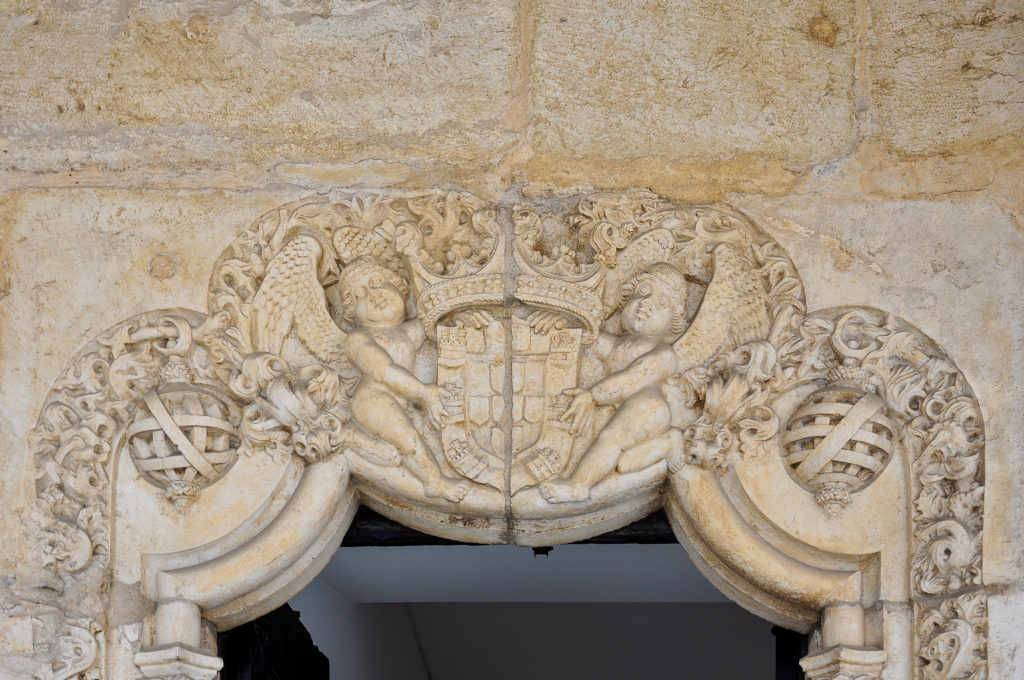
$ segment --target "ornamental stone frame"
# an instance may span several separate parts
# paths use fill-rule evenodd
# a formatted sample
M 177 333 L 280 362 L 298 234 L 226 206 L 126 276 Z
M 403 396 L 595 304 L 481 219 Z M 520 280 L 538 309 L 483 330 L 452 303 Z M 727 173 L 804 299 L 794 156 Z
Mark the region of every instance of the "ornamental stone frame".
M 213 634 L 268 612 L 294 595 L 327 563 L 360 503 L 427 533 L 470 542 L 554 545 L 597 535 L 664 507 L 680 542 L 703 573 L 735 602 L 780 625 L 812 634 L 812 649 L 802 663 L 811 680 L 988 678 L 988 592 L 983 581 L 986 437 L 983 409 L 956 360 L 908 321 L 877 307 L 808 308 L 801 276 L 785 248 L 756 220 L 730 205 L 684 205 L 642 190 L 525 196 L 515 189 L 492 201 L 450 189 L 337 191 L 280 204 L 224 245 L 210 276 L 206 312 L 182 308 L 146 311 L 107 328 L 70 359 L 41 405 L 30 443 L 36 481 L 36 499 L 23 519 L 35 546 L 3 597 L 0 641 L 11 678 L 213 678 L 220 667 Z

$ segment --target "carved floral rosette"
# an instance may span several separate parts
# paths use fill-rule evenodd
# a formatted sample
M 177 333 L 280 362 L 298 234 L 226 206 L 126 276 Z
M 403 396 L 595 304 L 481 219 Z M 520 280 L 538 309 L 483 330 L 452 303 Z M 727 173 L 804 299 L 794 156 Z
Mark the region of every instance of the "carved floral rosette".
M 679 206 L 646 192 L 591 195 L 545 203 L 544 211 L 510 201 L 491 204 L 466 193 L 435 191 L 322 197 L 281 206 L 241 233 L 218 259 L 209 286 L 209 316 L 189 310 L 151 311 L 117 325 L 89 344 L 55 381 L 31 438 L 37 473 L 37 502 L 30 519 L 40 543 L 37 586 L 50 591 L 95 639 L 102 607 L 73 604 L 81 593 L 98 592 L 108 576 L 111 488 L 115 455 L 130 455 L 140 482 L 156 489 L 182 513 L 243 456 L 298 457 L 309 464 L 343 454 L 366 504 L 419 528 L 475 541 L 544 544 L 580 537 L 561 530 L 594 516 L 593 533 L 626 523 L 660 506 L 665 478 L 691 464 L 724 474 L 748 456 L 780 455 L 798 483 L 835 517 L 882 472 L 891 455 L 906 455 L 912 479 L 912 593 L 918 678 L 985 678 L 987 615 L 981 580 L 984 432 L 978 404 L 963 375 L 930 339 L 900 319 L 866 307 L 807 312 L 800 277 L 782 248 L 745 216 L 725 206 Z M 616 339 L 651 315 L 628 307 L 660 287 L 675 291 L 669 340 L 655 346 L 673 362 L 656 391 L 632 388 L 602 400 L 603 386 L 625 384 L 636 361 L 655 363 L 649 346 L 615 360 Z M 620 445 L 607 470 L 589 463 L 615 433 L 617 412 L 666 413 L 643 437 Z M 797 390 L 811 396 L 796 411 L 776 410 L 779 396 Z M 600 470 L 584 484 L 579 469 Z

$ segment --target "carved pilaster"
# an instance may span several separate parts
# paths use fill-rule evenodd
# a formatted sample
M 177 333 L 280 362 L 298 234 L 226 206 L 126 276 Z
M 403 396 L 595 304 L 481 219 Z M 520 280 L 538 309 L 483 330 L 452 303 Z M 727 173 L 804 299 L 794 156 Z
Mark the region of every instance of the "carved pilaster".
M 800 663 L 808 680 L 879 680 L 885 664 L 886 654 L 883 650 L 837 645 L 818 653 L 804 658 Z

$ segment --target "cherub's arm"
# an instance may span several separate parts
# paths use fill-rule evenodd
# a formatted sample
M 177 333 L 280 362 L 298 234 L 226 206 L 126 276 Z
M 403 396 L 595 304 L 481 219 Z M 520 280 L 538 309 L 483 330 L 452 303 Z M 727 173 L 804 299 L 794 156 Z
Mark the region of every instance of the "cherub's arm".
M 625 368 L 612 374 L 597 382 L 589 390 L 595 402 L 600 405 L 612 405 L 620 403 L 630 396 L 650 385 L 658 384 L 668 378 L 676 369 L 678 358 L 670 346 L 663 344 L 640 356 Z
M 606 360 L 608 356 L 614 348 L 615 343 L 617 336 L 613 334 L 602 331 L 600 331 L 597 340 L 591 346 L 591 350 L 596 357 L 602 361 Z
M 420 402 L 430 401 L 429 388 L 421 382 L 410 372 L 395 363 L 387 352 L 377 343 L 369 332 L 360 328 L 349 334 L 346 340 L 346 347 L 348 356 L 361 373 L 382 384 L 395 394 L 403 398 Z
M 415 318 L 405 321 L 401 326 L 402 329 L 408 336 L 417 350 L 422 346 L 426 338 L 425 331 L 421 322 L 418 319 Z

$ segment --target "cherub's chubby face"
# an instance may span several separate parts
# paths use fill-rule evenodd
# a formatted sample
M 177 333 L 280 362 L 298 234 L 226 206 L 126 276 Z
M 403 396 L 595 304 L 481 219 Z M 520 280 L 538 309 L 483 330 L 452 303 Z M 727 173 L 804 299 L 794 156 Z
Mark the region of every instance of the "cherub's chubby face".
M 399 290 L 382 274 L 371 274 L 354 290 L 355 298 L 354 315 L 358 323 L 362 325 L 383 325 L 390 326 L 402 323 L 406 317 L 406 311 L 404 298 Z
M 655 337 L 670 335 L 673 325 L 673 301 L 670 291 L 657 287 L 652 279 L 640 280 L 622 308 L 621 319 L 625 331 Z

